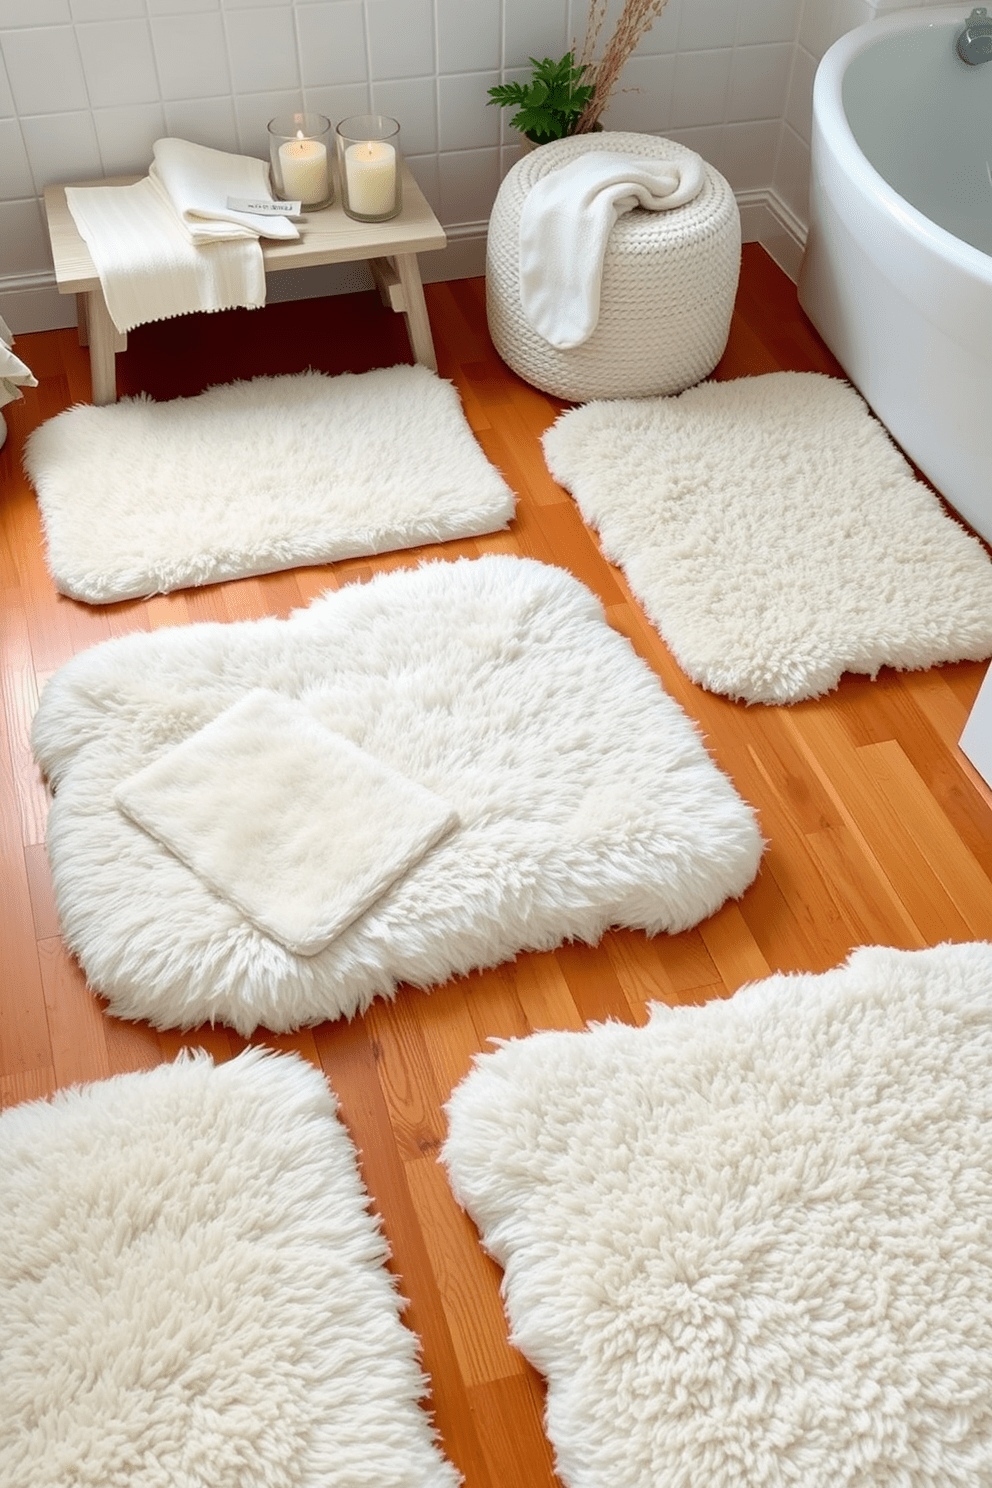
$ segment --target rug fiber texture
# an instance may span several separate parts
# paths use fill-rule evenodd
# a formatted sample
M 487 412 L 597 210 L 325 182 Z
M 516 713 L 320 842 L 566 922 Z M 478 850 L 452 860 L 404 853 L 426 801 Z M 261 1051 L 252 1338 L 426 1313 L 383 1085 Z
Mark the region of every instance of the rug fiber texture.
M 315 371 L 214 386 L 198 396 L 157 403 L 142 395 L 103 407 L 76 405 L 42 424 L 27 440 L 23 462 L 38 495 L 45 533 L 48 565 L 61 592 L 97 604 L 485 533 L 506 527 L 514 511 L 514 495 L 471 434 L 456 388 L 421 366 L 400 366 L 332 377 Z
M 385 1488 L 456 1488 L 459 1476 L 440 1454 L 420 1402 L 426 1390 L 415 1337 L 401 1321 L 402 1299 L 384 1263 L 389 1253 L 362 1186 L 355 1151 L 322 1075 L 295 1055 L 275 1055 L 253 1048 L 217 1067 L 203 1054 L 60 1093 L 51 1101 L 15 1106 L 0 1116 L 0 1379 L 0 1483 L 13 1488 L 347 1488 L 374 1483 Z
M 747 702 L 788 703 L 830 692 L 846 670 L 875 676 L 882 665 L 907 670 L 992 655 L 992 565 L 982 545 L 951 517 L 913 471 L 855 391 L 846 382 L 815 373 L 780 372 L 724 382 L 704 382 L 675 397 L 591 403 L 563 414 L 544 436 L 544 451 L 552 475 L 572 493 L 586 522 L 598 530 L 606 556 L 622 568 L 636 596 L 687 674 L 703 687 Z
M 504 1273 L 503 1290 L 514 1342 L 548 1380 L 547 1429 L 566 1488 L 842 1488 L 971 1488 L 992 1479 L 992 948 L 976 943 L 909 952 L 869 946 L 826 975 L 777 975 L 703 1007 L 654 1006 L 643 1029 L 610 1022 L 579 1033 L 538 1033 L 481 1056 L 448 1103 L 449 1133 L 442 1153 L 454 1189 Z
M 403 982 L 422 987 L 572 938 L 594 944 L 611 925 L 678 932 L 706 917 L 752 882 L 763 847 L 754 814 L 710 758 L 693 725 L 622 636 L 611 629 L 595 596 L 567 572 L 529 560 L 492 555 L 397 570 L 327 595 L 288 618 L 170 628 L 108 641 L 69 661 L 46 685 L 32 729 L 36 755 L 56 791 L 48 819 L 47 846 L 63 936 L 115 1014 L 170 1027 L 225 1021 L 246 1035 L 259 1024 L 282 1030 L 354 1013 Z M 301 957 L 265 934 L 114 803 L 120 786 L 259 687 L 301 703 L 319 724 L 451 807 L 459 823 L 321 951 Z

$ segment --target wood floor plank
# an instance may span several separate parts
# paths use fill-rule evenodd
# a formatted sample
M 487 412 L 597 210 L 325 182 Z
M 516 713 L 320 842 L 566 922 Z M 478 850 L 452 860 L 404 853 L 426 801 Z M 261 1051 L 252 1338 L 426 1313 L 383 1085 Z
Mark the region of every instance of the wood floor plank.
M 437 1078 L 428 1051 L 419 992 L 401 993 L 389 1008 L 373 1004 L 365 1017 L 372 1043 L 379 1081 L 389 1113 L 394 1142 L 404 1159 L 414 1159 L 425 1153 L 436 1153 L 447 1130 L 439 1107 L 449 1092 Z
M 54 1068 L 59 1086 L 63 1087 L 93 1079 L 109 1077 L 112 1071 L 106 1035 L 107 1021 L 85 983 L 78 966 L 57 937 L 39 941 L 43 987 Z
M 827 827 L 806 835 L 807 846 L 829 884 L 832 897 L 840 907 L 849 935 L 850 948 L 867 944 L 889 945 L 906 949 L 922 948 L 927 942 L 911 918 L 903 909 L 892 886 L 871 854 L 864 852 L 864 843 L 844 826 Z
M 864 747 L 861 754 L 877 792 L 880 809 L 888 808 L 888 819 L 899 818 L 901 828 L 910 834 L 921 856 L 965 922 L 965 938 L 992 939 L 992 895 L 977 863 L 935 798 L 924 785 L 901 745 L 892 740 Z
M 53 1068 L 49 1066 L 0 1075 L 0 1110 L 19 1105 L 25 1102 L 49 1098 L 60 1086 Z
M 103 1001 L 96 999 L 106 1021 L 105 1035 L 112 1072 L 135 1072 L 156 1067 L 165 1058 L 158 1033 L 148 1023 L 120 1020 L 110 1016 Z M 87 1078 L 97 1078 L 92 1074 Z
M 479 1037 L 469 1004 L 477 996 L 480 979 L 467 977 L 458 979 L 431 991 L 428 1004 L 423 1011 L 426 1045 L 436 1088 L 450 1093 L 469 1071 L 474 1055 L 486 1047 Z
M 0 1074 L 19 1076 L 32 1069 L 54 1067 L 41 972 L 39 947 L 34 924 L 31 896 L 16 801 L 16 787 L 5 717 L 0 709 L 0 930 L 0 975 L 5 994 L 0 997 Z
M 514 986 L 517 1001 L 531 1030 L 554 1029 L 581 1029 L 585 1024 L 577 1007 L 566 977 L 558 961 L 557 954 L 547 955 L 524 953 L 513 962 Z
M 804 733 L 815 737 L 817 756 L 825 773 L 831 777 L 849 812 L 849 825 L 857 824 L 857 833 L 867 852 L 878 863 L 911 920 L 929 943 L 945 939 L 968 940 L 971 929 L 928 861 L 924 848 L 909 822 L 925 810 L 918 781 L 913 783 L 913 797 L 897 802 L 880 794 L 889 778 L 884 755 L 877 754 L 877 746 L 863 745 L 850 749 L 842 722 L 835 715 L 806 713 L 803 723 Z
M 442 1168 L 433 1159 L 423 1158 L 406 1166 L 407 1179 L 462 1378 L 467 1387 L 500 1379 L 521 1372 L 521 1357 L 508 1343 L 506 1322 L 498 1291 L 499 1270 L 480 1248 L 471 1222 L 453 1199 Z
M 470 1400 L 482 1442 L 493 1465 L 494 1481 L 508 1488 L 553 1488 L 561 1482 L 554 1473 L 553 1454 L 543 1435 L 544 1391 L 536 1372 L 528 1368 L 524 1373 L 504 1378 L 484 1386 L 477 1386 L 470 1391 Z M 532 1443 L 539 1443 L 540 1450 L 534 1450 Z
M 19 591 L 0 591 L 0 686 L 6 719 L 6 728 L 14 791 L 20 816 L 21 840 L 25 845 L 44 843 L 48 804 L 46 788 L 33 758 L 30 742 L 31 725 L 38 704 L 39 684 L 30 642 L 27 621 Z
M 572 942 L 561 947 L 554 953 L 556 962 L 567 984 L 577 1011 L 583 1022 L 602 1022 L 612 1019 L 625 1022 L 633 1022 L 630 1005 L 616 970 L 605 945 L 589 947 Z
M 743 984 L 766 977 L 772 969 L 755 940 L 739 905 L 731 900 L 699 927 L 699 932 L 728 992 L 736 991 Z

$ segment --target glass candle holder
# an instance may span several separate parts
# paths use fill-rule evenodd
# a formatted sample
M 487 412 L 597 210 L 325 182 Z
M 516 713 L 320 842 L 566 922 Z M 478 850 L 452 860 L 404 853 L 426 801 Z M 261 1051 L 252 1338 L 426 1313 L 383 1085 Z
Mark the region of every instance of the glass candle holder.
M 396 120 L 380 115 L 364 115 L 345 119 L 336 125 L 336 142 L 342 205 L 347 215 L 356 220 L 370 222 L 385 221 L 398 215 L 402 206 L 401 187 L 400 125 Z
M 268 125 L 272 185 L 274 194 L 279 200 L 300 201 L 304 210 L 316 210 L 329 204 L 333 197 L 329 153 L 331 134 L 331 121 L 321 114 L 296 113 L 272 119 Z

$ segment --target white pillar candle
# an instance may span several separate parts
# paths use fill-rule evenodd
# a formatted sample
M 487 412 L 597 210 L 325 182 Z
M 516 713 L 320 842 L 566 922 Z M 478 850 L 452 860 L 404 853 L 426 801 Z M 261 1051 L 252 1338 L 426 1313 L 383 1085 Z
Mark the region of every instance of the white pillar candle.
M 296 139 L 285 142 L 279 148 L 279 157 L 285 200 L 298 200 L 303 204 L 322 202 L 329 196 L 327 151 L 325 146 L 320 140 L 306 139 L 300 131 Z
M 396 197 L 396 150 L 388 142 L 369 140 L 349 145 L 345 152 L 345 163 L 348 205 L 352 211 L 370 217 L 383 216 L 394 209 Z

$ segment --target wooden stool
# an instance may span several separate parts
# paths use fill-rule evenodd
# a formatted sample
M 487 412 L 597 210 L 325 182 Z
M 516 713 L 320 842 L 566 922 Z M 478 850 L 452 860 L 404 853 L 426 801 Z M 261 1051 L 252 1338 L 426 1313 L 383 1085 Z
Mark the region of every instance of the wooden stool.
M 416 254 L 445 248 L 446 235 L 404 161 L 402 188 L 403 209 L 397 218 L 381 223 L 363 223 L 348 217 L 337 200 L 321 211 L 307 213 L 300 224 L 301 238 L 292 241 L 260 240 L 266 273 L 340 262 L 367 260 L 384 302 L 404 315 L 415 360 L 435 371 L 437 364 Z M 118 332 L 109 315 L 96 267 L 68 209 L 64 185 L 52 185 L 45 189 L 45 202 L 57 283 L 60 294 L 76 294 L 80 341 L 89 347 L 94 404 L 103 405 L 117 401 L 115 355 L 126 348 L 126 335 Z M 76 183 L 85 186 L 128 185 L 141 177 L 129 176 Z

